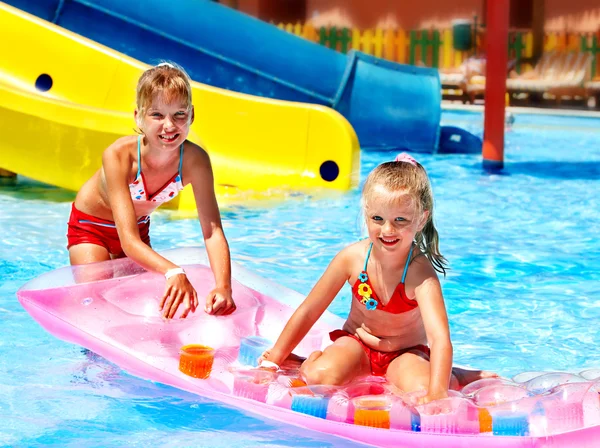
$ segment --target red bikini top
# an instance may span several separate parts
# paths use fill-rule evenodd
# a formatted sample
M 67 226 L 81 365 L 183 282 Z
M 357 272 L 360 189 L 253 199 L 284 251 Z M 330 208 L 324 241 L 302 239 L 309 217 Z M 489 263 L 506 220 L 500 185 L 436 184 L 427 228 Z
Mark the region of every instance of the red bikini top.
M 358 279 L 352 287 L 353 296 L 366 307 L 367 310 L 373 310 L 377 309 L 394 314 L 399 314 L 410 311 L 418 306 L 417 301 L 409 299 L 406 294 L 404 282 L 414 246 L 411 246 L 405 266 L 401 282 L 397 286 L 392 295 L 387 305 L 384 306 L 377 297 L 368 277 L 367 270 L 367 266 L 373 244 L 371 243 L 368 250 L 363 271 L 359 274 Z

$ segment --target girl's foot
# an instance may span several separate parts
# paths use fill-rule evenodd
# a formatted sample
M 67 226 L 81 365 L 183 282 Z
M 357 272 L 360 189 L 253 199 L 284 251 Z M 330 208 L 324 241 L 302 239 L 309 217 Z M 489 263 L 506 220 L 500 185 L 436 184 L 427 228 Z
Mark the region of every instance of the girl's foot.
M 301 365 L 306 359 L 307 358 L 296 355 L 293 353 L 291 353 L 282 364 L 281 368 L 284 369 L 291 370 L 299 368 Z
M 497 378 L 500 376 L 493 372 L 478 370 L 473 370 L 465 369 L 457 367 L 453 367 L 452 373 L 458 382 L 458 386 L 461 388 L 472 382 L 485 378 Z

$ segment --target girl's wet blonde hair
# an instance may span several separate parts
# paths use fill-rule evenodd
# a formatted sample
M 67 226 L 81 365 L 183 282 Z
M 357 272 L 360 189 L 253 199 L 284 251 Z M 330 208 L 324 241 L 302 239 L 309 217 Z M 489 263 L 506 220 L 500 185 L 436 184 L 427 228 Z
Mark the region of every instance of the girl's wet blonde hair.
M 388 192 L 390 204 L 397 200 L 398 195 L 409 195 L 415 200 L 419 214 L 425 211 L 429 212 L 427 221 L 422 229 L 415 235 L 415 243 L 420 250 L 430 261 L 435 270 L 445 275 L 448 263 L 439 250 L 439 236 L 434 224 L 434 202 L 432 188 L 427 174 L 423 166 L 409 156 L 405 155 L 402 160 L 382 163 L 369 173 L 362 190 L 362 202 L 366 220 L 367 216 L 367 207 L 374 194 L 381 194 L 381 190 L 375 192 L 378 185 Z
M 152 103 L 153 98 L 158 94 L 163 95 L 163 100 L 167 103 L 180 99 L 186 103 L 188 111 L 192 108 L 192 91 L 189 77 L 183 68 L 173 63 L 167 62 L 163 62 L 154 67 L 147 69 L 140 77 L 137 85 L 136 106 L 138 113 L 138 127 L 140 127 L 141 120 L 147 109 Z

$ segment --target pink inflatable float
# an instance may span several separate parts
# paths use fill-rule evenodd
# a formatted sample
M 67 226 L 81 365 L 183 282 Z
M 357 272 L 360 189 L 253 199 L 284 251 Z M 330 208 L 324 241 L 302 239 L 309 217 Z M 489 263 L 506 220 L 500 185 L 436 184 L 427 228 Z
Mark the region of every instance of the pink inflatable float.
M 158 311 L 158 301 L 164 289 L 164 277 L 146 272 L 128 260 L 117 260 L 98 264 L 57 270 L 41 276 L 23 286 L 17 294 L 22 305 L 47 331 L 60 338 L 90 349 L 135 375 L 166 384 L 247 410 L 269 418 L 377 446 L 446 447 L 488 447 L 597 446 L 600 439 L 600 370 L 594 369 L 577 374 L 531 372 L 518 375 L 513 379 L 485 379 L 473 383 L 446 399 L 415 408 L 410 394 L 404 394 L 377 378 L 367 378 L 345 387 L 306 386 L 295 370 L 272 373 L 254 368 L 258 354 L 277 337 L 293 310 L 304 298 L 299 294 L 261 278 L 237 265 L 233 266 L 233 293 L 239 309 L 229 317 L 213 317 L 199 311 L 184 320 L 165 321 Z M 200 296 L 204 296 L 214 285 L 204 250 L 194 248 L 165 251 L 164 256 L 184 267 Z M 341 326 L 341 318 L 326 313 L 298 347 L 297 354 L 305 355 L 328 344 L 328 332 Z

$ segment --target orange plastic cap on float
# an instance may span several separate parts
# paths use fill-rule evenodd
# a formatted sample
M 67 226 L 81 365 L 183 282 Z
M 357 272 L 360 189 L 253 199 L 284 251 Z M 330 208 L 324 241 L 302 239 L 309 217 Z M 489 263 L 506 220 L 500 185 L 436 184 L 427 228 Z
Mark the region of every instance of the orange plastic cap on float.
M 189 376 L 196 378 L 205 379 L 209 377 L 211 372 L 214 358 L 214 349 L 205 345 L 194 344 L 181 347 L 180 355 L 179 370 Z

